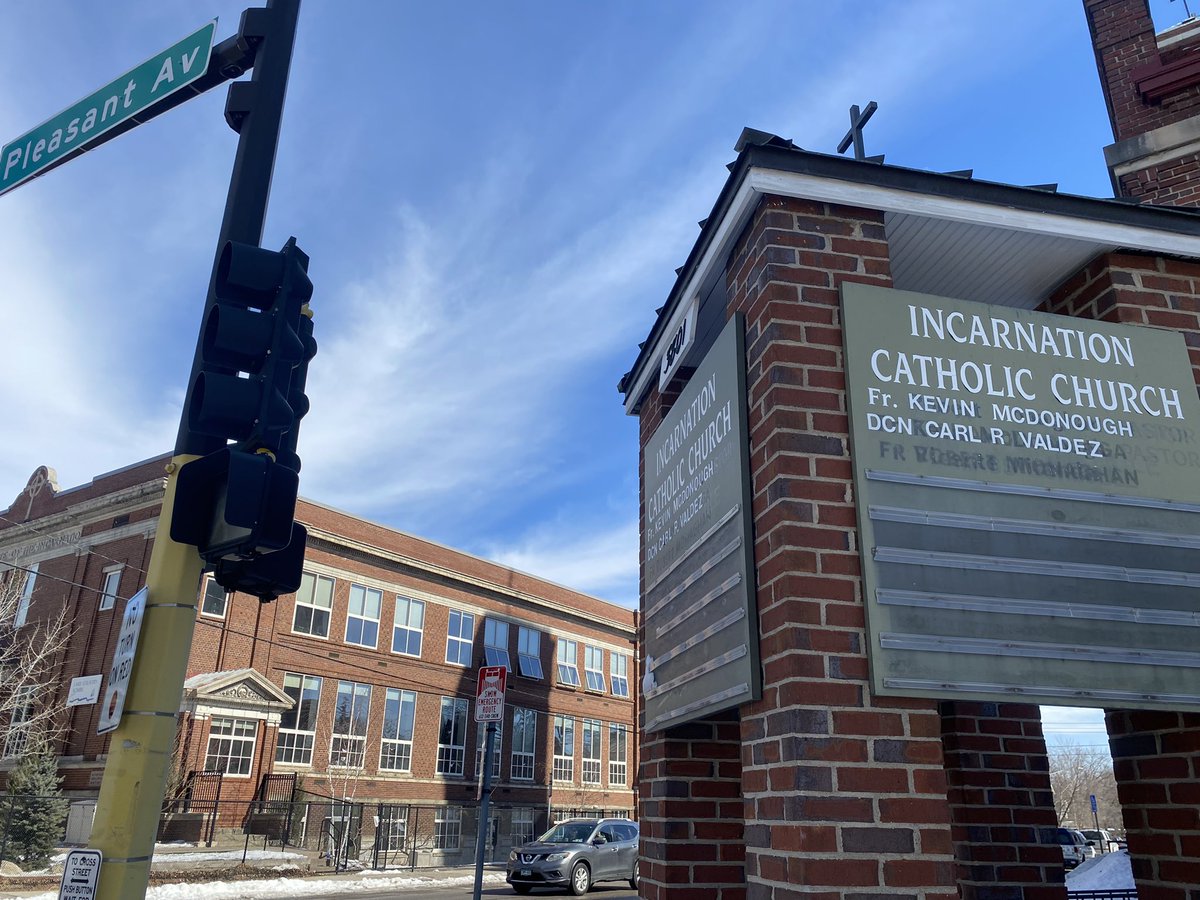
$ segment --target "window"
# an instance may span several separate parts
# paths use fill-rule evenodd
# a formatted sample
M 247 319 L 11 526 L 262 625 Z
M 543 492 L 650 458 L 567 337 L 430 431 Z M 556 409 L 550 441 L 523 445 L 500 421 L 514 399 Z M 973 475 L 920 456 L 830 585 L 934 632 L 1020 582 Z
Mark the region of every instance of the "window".
M 534 814 L 532 808 L 517 808 L 512 811 L 512 842 L 514 847 L 518 847 L 526 843 L 532 842 L 534 837 Z
M 346 643 L 368 647 L 373 649 L 377 647 L 382 593 L 378 590 L 351 583 L 350 589 L 345 639 Z
M 468 700 L 443 697 L 441 701 L 441 712 L 436 772 L 440 775 L 463 776 L 465 761 L 465 749 L 468 706 Z
M 284 692 L 295 701 L 293 707 L 282 713 L 276 749 L 276 762 L 297 765 L 311 765 L 322 679 L 315 676 L 292 673 L 284 673 Z
M 510 777 L 514 780 L 533 780 L 536 748 L 536 736 L 537 714 L 535 710 L 513 707 L 512 740 L 510 771 Z
M 500 763 L 502 743 L 502 722 L 496 722 L 496 733 L 493 740 L 492 773 L 492 779 L 499 779 L 501 767 Z M 475 772 L 477 776 L 481 775 L 483 768 L 485 741 L 488 723 L 478 723 L 477 730 L 477 748 Z
M 230 777 L 242 777 L 250 775 L 255 748 L 258 724 L 256 720 L 214 716 L 211 721 L 205 764 L 206 771 L 220 771 Z
M 456 610 L 450 610 L 446 654 L 446 662 L 462 666 L 470 666 L 472 661 L 472 648 L 474 636 L 474 615 Z
M 227 605 L 227 592 L 211 577 L 207 577 L 204 584 L 204 591 L 201 603 L 201 614 L 224 619 Z
M 585 674 L 588 690 L 604 692 L 606 688 L 603 670 L 603 648 L 585 645 Z
M 20 755 L 24 749 L 26 744 L 30 722 L 33 716 L 36 685 L 26 685 L 18 689 L 13 699 L 13 709 L 3 750 L 3 758 L 8 758 Z
M 535 630 L 521 626 L 518 632 L 518 656 L 521 675 L 529 678 L 542 679 L 543 675 L 540 653 L 540 633 Z
M 452 807 L 439 807 L 435 812 L 435 825 L 434 850 L 458 850 L 461 843 L 461 807 L 454 806 Z
M 33 563 L 26 571 L 24 584 L 18 602 L 13 624 L 17 629 L 25 624 L 38 573 L 39 563 Z
M 101 611 L 113 609 L 118 595 L 122 568 L 118 566 L 103 570 L 103 584 L 99 607 Z
M 296 593 L 293 632 L 328 638 L 334 581 L 331 577 L 303 573 L 300 589 Z
M 365 749 L 371 690 L 371 685 L 339 680 L 334 716 L 330 766 L 359 767 L 364 765 Z
M 629 663 L 629 657 L 622 654 L 610 653 L 610 668 L 612 691 L 613 696 L 629 697 L 628 669 Z
M 508 623 L 489 618 L 485 622 L 485 656 L 486 664 L 490 666 L 503 666 L 511 671 L 511 665 L 508 647 L 509 628 Z
M 570 782 L 574 781 L 574 718 L 567 716 L 555 715 L 554 720 L 554 739 L 553 780 Z
M 601 784 L 601 752 L 602 726 L 601 721 L 586 719 L 582 721 L 582 783 L 587 784 Z
M 388 804 L 381 804 L 379 808 L 380 813 L 377 829 L 376 844 L 380 849 L 390 852 L 402 851 L 406 848 L 408 817 L 408 806 Z
M 628 731 L 624 726 L 616 723 L 611 723 L 609 727 L 609 786 L 627 786 L 627 759 Z
M 421 655 L 425 601 L 398 596 L 396 602 L 392 647 L 392 652 L 418 657 Z
M 557 638 L 557 660 L 558 680 L 560 684 L 577 687 L 580 683 L 577 660 L 577 645 L 575 641 L 562 638 Z
M 407 772 L 411 770 L 416 693 L 389 688 L 386 692 L 382 741 L 379 767 L 386 770 Z

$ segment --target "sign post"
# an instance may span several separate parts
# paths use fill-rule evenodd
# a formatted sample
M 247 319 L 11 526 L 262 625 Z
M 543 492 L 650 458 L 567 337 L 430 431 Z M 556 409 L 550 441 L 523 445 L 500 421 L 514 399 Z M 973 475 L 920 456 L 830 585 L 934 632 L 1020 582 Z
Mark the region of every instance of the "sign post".
M 1095 830 L 1099 833 L 1100 829 L 1098 819 L 1098 807 L 1096 795 L 1090 794 L 1090 805 L 1093 816 Z M 1101 835 L 1099 840 L 1101 853 L 1108 853 L 1107 840 Z
M 497 723 L 503 720 L 504 703 L 506 690 L 507 670 L 506 666 L 484 666 L 479 669 L 475 710 L 475 722 L 487 724 L 482 765 L 483 769 L 481 796 L 477 828 L 475 875 L 472 900 L 481 900 L 483 864 L 489 820 L 492 762 Z

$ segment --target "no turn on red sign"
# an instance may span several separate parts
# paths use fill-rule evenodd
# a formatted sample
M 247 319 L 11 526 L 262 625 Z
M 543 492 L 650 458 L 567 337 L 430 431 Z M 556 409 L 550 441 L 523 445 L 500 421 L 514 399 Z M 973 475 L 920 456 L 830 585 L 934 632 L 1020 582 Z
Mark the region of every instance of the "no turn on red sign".
M 475 711 L 475 722 L 499 722 L 503 720 L 503 716 L 507 674 L 507 668 L 503 666 L 487 666 L 479 668 Z

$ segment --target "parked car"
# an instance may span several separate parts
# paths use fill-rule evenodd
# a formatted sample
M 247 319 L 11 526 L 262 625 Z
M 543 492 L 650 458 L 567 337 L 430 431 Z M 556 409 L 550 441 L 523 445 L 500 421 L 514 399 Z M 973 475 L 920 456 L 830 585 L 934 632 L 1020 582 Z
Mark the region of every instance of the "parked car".
M 1120 845 L 1116 838 L 1106 829 L 1082 829 L 1081 832 L 1090 845 L 1096 849 L 1098 853 L 1104 853 L 1115 852 L 1120 849 Z
M 1089 846 L 1085 837 L 1079 830 L 1059 827 L 1057 831 L 1058 842 L 1061 846 L 1063 854 L 1065 868 L 1072 869 L 1096 855 L 1095 849 Z
M 517 894 L 528 894 L 535 887 L 566 887 L 575 895 L 585 894 L 595 882 L 621 880 L 628 881 L 635 890 L 638 885 L 638 824 L 629 819 L 609 818 L 574 818 L 558 823 L 534 841 L 512 850 L 508 858 L 506 879 Z

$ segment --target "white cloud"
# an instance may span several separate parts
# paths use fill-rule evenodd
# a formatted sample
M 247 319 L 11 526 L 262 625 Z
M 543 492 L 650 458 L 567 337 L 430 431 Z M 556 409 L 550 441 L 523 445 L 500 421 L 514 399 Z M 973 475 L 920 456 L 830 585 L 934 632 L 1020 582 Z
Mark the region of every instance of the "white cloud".
M 486 556 L 502 564 L 631 607 L 637 606 L 639 570 L 638 528 L 636 519 L 600 528 L 581 528 L 560 520 L 542 525 L 513 545 L 496 544 L 486 549 Z
M 1079 708 L 1048 706 L 1041 707 L 1043 731 L 1049 742 L 1067 743 L 1071 742 L 1078 743 L 1086 739 L 1097 739 L 1099 743 L 1107 743 L 1107 732 L 1103 710 L 1094 708 Z

